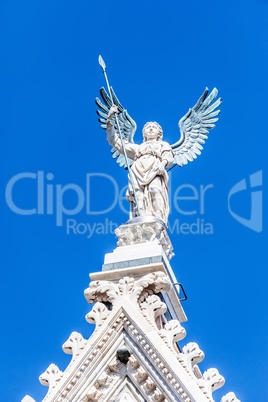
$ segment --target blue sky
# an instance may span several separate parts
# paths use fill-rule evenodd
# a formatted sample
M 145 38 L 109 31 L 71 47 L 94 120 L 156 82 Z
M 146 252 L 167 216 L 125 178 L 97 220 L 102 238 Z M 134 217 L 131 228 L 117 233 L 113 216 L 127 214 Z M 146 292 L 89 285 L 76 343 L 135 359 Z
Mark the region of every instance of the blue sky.
M 202 371 L 215 366 L 226 379 L 225 387 L 213 394 L 216 402 L 229 391 L 234 391 L 242 402 L 268 401 L 268 393 L 265 385 L 267 345 L 267 275 L 265 207 L 263 211 L 263 230 L 258 232 L 239 223 L 228 210 L 228 194 L 235 184 L 245 179 L 248 189 L 232 196 L 230 205 L 233 213 L 250 220 L 251 208 L 261 217 L 261 203 L 255 202 L 250 190 L 250 175 L 263 170 L 265 184 L 265 155 L 267 144 L 267 70 L 268 4 L 266 0 L 210 1 L 101 1 L 2 0 L 0 4 L 0 81 L 1 175 L 0 180 L 1 202 L 1 245 L 2 287 L 0 295 L 2 329 L 1 333 L 2 357 L 0 382 L 2 400 L 6 402 L 20 401 L 27 393 L 40 402 L 48 390 L 39 383 L 38 378 L 52 361 L 63 371 L 71 358 L 60 349 L 72 331 L 80 331 L 85 338 L 90 336 L 93 326 L 83 319 L 90 308 L 82 294 L 89 282 L 88 273 L 100 270 L 106 253 L 115 249 L 116 240 L 107 225 L 124 223 L 128 218 L 120 206 L 112 179 L 120 192 L 127 183 L 126 173 L 112 160 L 104 131 L 99 128 L 94 100 L 105 80 L 97 61 L 101 53 L 106 63 L 110 81 L 123 105 L 137 123 L 136 143 L 142 141 L 141 130 L 146 121 L 157 121 L 163 126 L 165 140 L 173 143 L 179 139 L 178 121 L 196 101 L 205 88 L 217 87 L 223 100 L 220 118 L 215 129 L 210 133 L 201 156 L 194 162 L 172 171 L 170 229 L 182 224 L 210 224 L 214 234 L 182 234 L 174 229 L 170 236 L 176 254 L 171 263 L 178 280 L 183 283 L 189 299 L 183 304 L 188 320 L 185 326 L 188 335 L 179 345 L 195 340 L 207 356 L 199 366 Z M 56 186 L 77 185 L 86 195 L 86 176 L 91 173 L 87 196 L 88 212 L 85 207 L 77 214 L 63 215 L 61 227 L 56 225 Z M 33 177 L 16 182 L 12 195 L 14 203 L 23 210 L 37 207 L 37 172 L 44 172 L 44 194 L 53 189 L 54 212 L 50 214 L 39 204 L 39 214 L 21 215 L 13 211 L 5 197 L 6 186 L 15 175 L 26 172 Z M 199 194 L 196 200 L 181 200 L 179 211 L 173 198 L 178 188 L 183 185 L 181 196 L 191 195 L 193 186 Z M 88 226 L 92 233 L 80 234 L 68 229 L 68 218 Z M 64 194 L 65 209 L 76 208 L 77 197 L 73 190 Z M 200 186 L 209 186 L 204 199 L 205 210 L 200 212 Z M 110 209 L 105 215 L 99 211 Z M 263 191 L 260 186 L 253 191 Z

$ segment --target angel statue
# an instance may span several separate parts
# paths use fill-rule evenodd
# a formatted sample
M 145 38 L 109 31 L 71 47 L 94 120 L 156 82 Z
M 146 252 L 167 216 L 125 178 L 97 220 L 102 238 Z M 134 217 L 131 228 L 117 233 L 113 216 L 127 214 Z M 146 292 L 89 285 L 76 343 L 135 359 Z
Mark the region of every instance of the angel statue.
M 214 102 L 218 92 L 215 87 L 208 97 L 209 90 L 206 88 L 204 92 L 193 108 L 192 108 L 179 120 L 180 139 L 172 145 L 162 140 L 163 134 L 162 126 L 155 122 L 147 122 L 143 128 L 143 143 L 138 145 L 133 140 L 136 129 L 136 123 L 121 104 L 112 88 L 108 86 L 109 95 L 103 87 L 100 90 L 102 101 L 96 97 L 96 102 L 99 108 L 97 112 L 100 117 L 101 127 L 107 130 L 107 139 L 112 148 L 112 155 L 119 165 L 129 169 L 129 182 L 126 196 L 131 205 L 130 212 L 130 219 L 140 216 L 149 216 L 158 219 L 167 224 L 169 212 L 168 193 L 168 173 L 165 169 L 175 164 L 181 167 L 196 158 L 201 152 L 202 146 L 207 138 L 208 130 L 213 128 L 220 112 L 218 108 L 222 101 L 220 97 Z

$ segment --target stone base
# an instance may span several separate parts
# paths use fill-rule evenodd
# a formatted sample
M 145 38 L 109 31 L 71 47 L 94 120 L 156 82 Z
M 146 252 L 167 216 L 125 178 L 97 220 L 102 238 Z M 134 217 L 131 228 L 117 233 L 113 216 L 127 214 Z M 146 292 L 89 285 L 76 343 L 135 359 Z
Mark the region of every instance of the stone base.
M 173 251 L 173 247 L 168 236 L 165 223 L 158 220 L 156 220 L 152 217 L 151 221 L 147 216 L 147 220 L 135 223 L 130 223 L 123 225 L 119 226 L 115 231 L 115 233 L 118 238 L 117 244 L 119 247 L 123 246 L 127 246 L 146 243 L 152 243 L 156 244 L 161 245 L 168 260 L 170 260 L 174 255 Z
M 132 260 L 134 250 L 135 254 L 142 251 L 137 249 L 140 245 L 135 245 L 133 246 L 119 247 L 112 253 L 105 254 L 105 263 L 101 272 L 94 272 L 89 274 L 91 281 L 104 281 L 117 282 L 122 278 L 126 277 L 126 276 L 137 279 L 141 278 L 145 275 L 155 272 L 162 272 L 166 274 L 172 284 L 171 288 L 167 293 L 163 293 L 164 300 L 168 307 L 172 319 L 177 319 L 181 322 L 188 321 L 180 301 L 181 296 L 180 296 L 178 287 L 172 285 L 178 282 L 168 261 L 163 253 L 161 246 L 155 245 L 154 255 L 150 257 L 138 258 Z M 120 252 L 124 250 L 126 252 L 125 257 Z M 152 252 L 152 248 L 150 246 L 148 252 Z M 126 259 L 128 253 L 130 260 Z M 143 249 L 147 246 L 144 244 Z

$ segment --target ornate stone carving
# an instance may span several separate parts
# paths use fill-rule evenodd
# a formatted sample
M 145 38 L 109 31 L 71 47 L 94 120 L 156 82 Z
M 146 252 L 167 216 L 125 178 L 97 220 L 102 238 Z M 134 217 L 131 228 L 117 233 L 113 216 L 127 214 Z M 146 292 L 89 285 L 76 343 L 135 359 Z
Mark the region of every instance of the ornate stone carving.
M 169 279 L 165 273 L 161 272 L 156 272 L 146 275 L 138 280 L 135 284 L 135 288 L 133 293 L 131 299 L 137 301 L 138 299 L 140 303 L 146 299 L 150 294 L 161 293 L 159 292 L 165 293 L 169 291 L 171 284 Z
M 147 378 L 147 379 L 144 384 L 144 388 L 147 393 L 149 393 L 155 390 L 156 389 L 156 385 L 154 381 L 150 378 Z
M 113 283 L 109 281 L 94 281 L 90 283 L 89 288 L 87 288 L 84 292 L 85 297 L 89 304 L 90 304 L 94 303 L 98 301 L 101 302 L 106 302 L 108 301 L 112 303 L 116 298 L 120 296 L 118 285 Z
M 177 351 L 175 347 L 175 343 L 182 339 L 186 336 L 186 332 L 184 328 L 183 328 L 178 320 L 170 320 L 164 325 L 164 329 L 159 330 L 160 335 L 165 341 L 169 346 Z
M 73 355 L 73 359 L 80 354 L 81 350 L 83 350 L 87 342 L 80 333 L 76 332 L 72 332 L 72 333 L 68 339 L 63 345 L 62 347 L 63 351 L 67 354 L 71 354 Z
M 100 115 L 101 128 L 107 129 L 107 139 L 112 148 L 113 158 L 122 166 L 126 167 L 129 173 L 128 178 L 129 185 L 126 197 L 130 204 L 130 218 L 148 216 L 152 215 L 167 223 L 169 213 L 168 190 L 168 175 L 164 167 L 171 167 L 173 163 L 182 166 L 195 159 L 203 148 L 201 145 L 207 137 L 208 129 L 215 127 L 214 123 L 218 120 L 217 116 L 220 112 L 217 107 L 221 104 L 221 97 L 215 102 L 218 92 L 215 87 L 208 97 L 209 92 L 207 88 L 196 103 L 179 121 L 180 138 L 172 145 L 162 140 L 164 130 L 157 122 L 147 122 L 143 128 L 143 144 L 137 144 L 133 141 L 137 125 L 119 101 L 113 90 L 109 87 L 104 60 L 100 57 L 100 64 L 105 75 L 109 93 L 102 87 L 100 91 L 102 99 L 96 98 L 96 103 L 100 109 L 96 112 Z
M 152 399 L 153 401 L 160 402 L 166 401 L 166 399 L 163 393 L 158 389 L 156 389 L 153 394 Z
M 134 354 L 131 354 L 130 358 L 129 356 L 128 365 L 129 367 L 132 371 L 139 367 L 140 365 L 139 361 L 132 355 Z
M 205 356 L 203 351 L 199 348 L 198 344 L 194 342 L 189 342 L 184 346 L 182 350 L 183 352 L 178 355 L 178 359 L 182 364 L 189 372 L 193 371 L 197 378 L 201 378 L 202 376 L 199 369 L 197 365 L 199 363 L 203 360 Z
M 120 373 L 123 368 L 125 365 L 122 363 L 115 357 L 112 361 L 108 366 L 108 369 L 112 372 L 116 373 Z
M 87 393 L 85 397 L 84 397 L 82 401 L 85 402 L 95 402 L 99 401 L 99 400 L 103 393 L 98 391 L 99 390 L 94 387 L 96 386 L 93 386 Z
M 86 315 L 86 321 L 90 323 L 95 324 L 96 326 L 95 330 L 97 330 L 102 324 L 105 321 L 109 314 L 109 310 L 108 309 L 105 305 L 104 303 L 97 302 L 94 306 L 92 310 Z
M 167 276 L 162 272 L 155 272 L 144 276 L 136 281 L 132 278 L 126 277 L 120 279 L 118 284 L 108 281 L 94 281 L 90 283 L 89 288 L 86 289 L 84 293 L 89 304 L 96 302 L 108 301 L 114 304 L 121 297 L 128 297 L 131 302 L 141 302 L 150 294 L 168 291 L 171 285 Z
M 26 395 L 22 400 L 21 402 L 36 402 L 33 398 L 28 395 Z
M 158 221 L 151 221 L 147 222 L 122 225 L 118 227 L 115 231 L 115 233 L 118 238 L 117 246 L 125 246 L 130 245 L 150 242 L 154 242 L 161 245 L 166 255 L 169 260 L 174 256 L 173 247 L 171 243 L 164 224 Z
M 96 389 L 98 389 L 102 387 L 108 387 L 111 381 L 111 379 L 109 379 L 109 377 L 107 373 L 103 372 L 95 383 L 94 385 Z
M 153 326 L 157 329 L 161 329 L 161 326 L 157 322 L 157 318 L 166 312 L 167 308 L 165 303 L 163 303 L 157 295 L 149 295 L 145 301 L 141 303 L 141 310 L 143 314 Z
M 136 375 L 135 376 L 138 382 L 141 383 L 145 381 L 148 377 L 148 372 L 143 369 L 143 367 L 139 367 L 136 372 Z
M 241 402 L 241 401 L 237 399 L 236 395 L 232 392 L 230 392 L 224 396 L 221 400 L 221 402 Z
M 50 365 L 44 373 L 40 375 L 39 380 L 42 385 L 47 386 L 49 387 L 49 391 L 57 385 L 57 384 L 60 380 L 63 374 L 55 364 L 50 364 Z
M 211 398 L 212 398 L 212 393 L 216 390 L 223 386 L 225 382 L 225 380 L 223 376 L 219 374 L 218 370 L 215 368 L 211 368 L 204 372 L 202 379 L 199 379 L 198 382 L 199 387 L 201 388 L 203 392 Z

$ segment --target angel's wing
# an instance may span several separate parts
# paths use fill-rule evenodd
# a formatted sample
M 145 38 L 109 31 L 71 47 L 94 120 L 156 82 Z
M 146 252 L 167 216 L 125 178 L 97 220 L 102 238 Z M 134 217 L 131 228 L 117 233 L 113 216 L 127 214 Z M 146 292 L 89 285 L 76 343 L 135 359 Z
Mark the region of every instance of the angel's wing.
M 209 91 L 207 87 L 204 92 L 194 107 L 189 110 L 184 117 L 179 120 L 179 127 L 181 135 L 180 140 L 171 146 L 174 153 L 174 162 L 180 166 L 188 163 L 188 161 L 192 161 L 200 154 L 203 147 L 199 144 L 204 144 L 207 138 L 208 130 L 215 127 L 215 123 L 218 119 L 217 117 L 221 110 L 216 110 L 223 100 L 220 98 L 214 102 L 214 101 L 217 96 L 218 92 L 216 88 L 213 89 L 209 96 L 207 96 Z
M 136 131 L 136 124 L 134 120 L 130 117 L 126 109 L 123 108 L 111 86 L 111 89 L 110 87 L 113 100 L 113 102 L 109 95 L 103 87 L 100 90 L 101 97 L 103 102 L 97 97 L 95 101 L 98 106 L 101 110 L 97 110 L 97 114 L 101 117 L 98 120 L 102 123 L 101 126 L 103 129 L 107 129 L 106 125 L 107 121 L 108 113 L 112 105 L 115 104 L 118 108 L 119 113 L 117 115 L 121 133 L 124 141 L 129 141 L 127 142 L 134 143 L 133 138 Z M 112 157 L 117 159 L 117 163 L 127 169 L 127 167 L 124 155 L 120 154 L 113 146 L 112 151 L 111 149 Z M 118 134 L 118 128 L 115 117 L 113 117 L 112 121 L 114 125 Z M 128 158 L 129 166 L 131 166 L 134 161 Z

